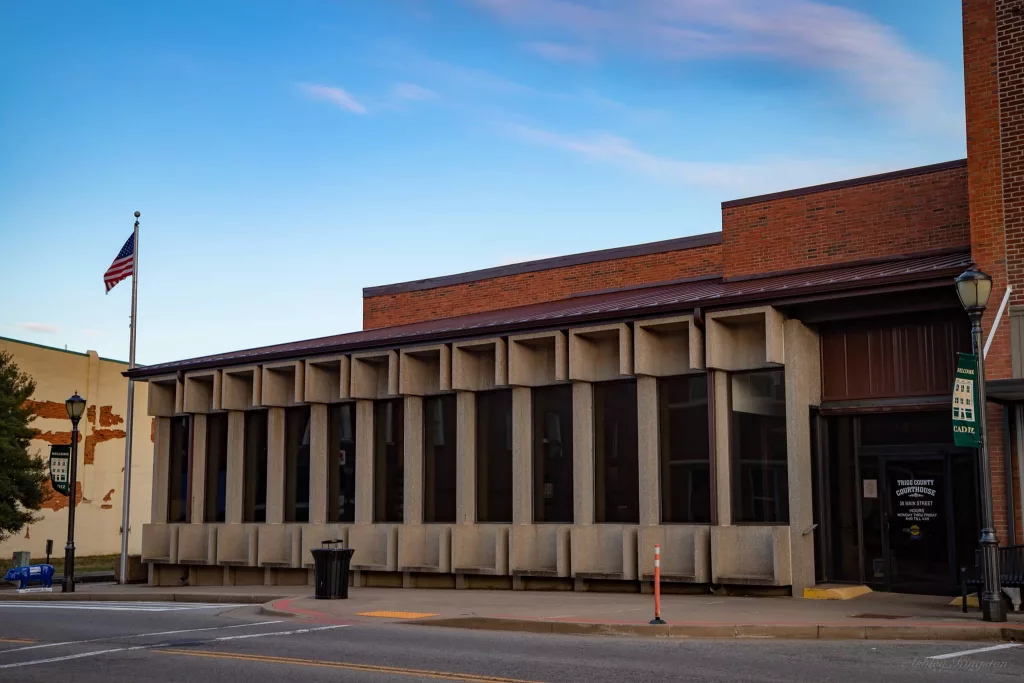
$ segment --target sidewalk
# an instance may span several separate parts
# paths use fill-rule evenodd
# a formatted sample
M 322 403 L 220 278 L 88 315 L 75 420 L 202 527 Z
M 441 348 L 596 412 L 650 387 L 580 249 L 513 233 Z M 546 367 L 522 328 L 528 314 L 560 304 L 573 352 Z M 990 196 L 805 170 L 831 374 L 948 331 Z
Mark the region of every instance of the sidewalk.
M 850 600 L 832 601 L 761 597 L 757 598 L 671 595 L 662 596 L 662 617 L 670 626 L 649 626 L 653 613 L 653 596 L 641 594 L 351 588 L 349 600 L 315 600 L 307 595 L 285 598 L 264 606 L 264 613 L 353 622 L 408 622 L 423 625 L 549 633 L 648 635 L 701 638 L 744 637 L 875 639 L 1024 640 L 1024 613 L 1013 613 L 1007 625 L 982 622 L 976 609 L 966 614 L 949 605 L 950 597 L 873 593 Z
M 53 593 L 0 593 L 0 600 L 52 600 L 168 601 L 249 604 L 262 604 L 264 614 L 322 621 L 368 624 L 405 623 L 418 625 L 542 633 L 653 636 L 688 638 L 758 638 L 1024 641 L 1024 612 L 1011 613 L 1008 624 L 983 623 L 976 608 L 965 614 L 949 604 L 950 597 L 875 593 L 844 601 L 808 600 L 783 597 L 722 597 L 710 595 L 663 595 L 662 616 L 669 626 L 649 626 L 653 613 L 653 596 L 641 594 L 376 588 L 350 588 L 348 600 L 314 600 L 310 586 L 209 586 L 174 588 L 134 585 L 99 584 L 80 586 L 74 594 Z

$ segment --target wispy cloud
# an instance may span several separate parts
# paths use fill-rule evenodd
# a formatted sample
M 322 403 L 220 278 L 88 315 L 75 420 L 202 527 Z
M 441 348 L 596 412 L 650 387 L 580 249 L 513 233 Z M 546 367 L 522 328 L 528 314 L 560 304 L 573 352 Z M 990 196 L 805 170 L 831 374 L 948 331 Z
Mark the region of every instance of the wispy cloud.
M 549 42 L 530 42 L 523 45 L 525 49 L 540 57 L 554 62 L 584 64 L 594 64 L 597 60 L 597 56 L 592 50 L 578 46 Z
M 878 104 L 911 117 L 933 119 L 951 77 L 939 65 L 913 50 L 894 30 L 861 12 L 812 0 L 640 0 L 622 4 L 593 0 L 466 0 L 502 20 L 548 36 L 559 33 L 598 52 L 616 52 L 669 61 L 715 58 L 768 59 L 831 72 Z
M 319 84 L 300 83 L 297 87 L 308 96 L 314 99 L 329 102 L 348 112 L 360 115 L 368 114 L 367 108 L 348 92 L 341 88 Z
M 437 99 L 439 96 L 437 92 L 428 88 L 416 84 L 403 82 L 392 85 L 391 93 L 392 98 L 399 101 L 423 101 Z
M 14 325 L 19 329 L 24 331 L 48 334 L 58 334 L 62 329 L 56 325 L 39 322 L 19 322 Z
M 860 164 L 834 160 L 768 159 L 755 162 L 726 163 L 680 160 L 643 151 L 626 138 L 607 133 L 597 133 L 585 135 L 568 135 L 519 124 L 506 124 L 500 127 L 505 134 L 523 141 L 569 152 L 594 162 L 605 164 L 648 176 L 662 182 L 724 191 L 731 197 L 748 196 L 791 188 L 816 184 L 890 170 L 874 164 Z

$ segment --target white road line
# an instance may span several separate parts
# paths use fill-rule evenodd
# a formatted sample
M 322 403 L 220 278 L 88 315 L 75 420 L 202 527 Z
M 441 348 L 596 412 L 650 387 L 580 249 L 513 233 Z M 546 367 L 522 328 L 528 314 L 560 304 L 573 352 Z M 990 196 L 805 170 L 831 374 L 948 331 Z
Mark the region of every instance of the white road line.
M 164 642 L 161 643 L 103 650 L 22 662 L 0 665 L 0 669 L 17 668 L 84 658 L 116 653 L 160 648 L 180 645 L 182 643 Z M 240 636 L 230 636 L 189 642 L 196 645 L 244 638 L 293 635 L 342 628 L 348 625 L 332 625 L 328 626 L 260 634 L 252 634 Z
M 222 608 L 226 609 L 247 606 L 243 604 L 223 603 L 176 603 L 172 602 L 162 603 L 110 603 L 98 602 L 0 602 L 0 608 L 49 609 L 98 611 L 166 612 L 171 611 L 190 611 L 207 609 Z
M 0 655 L 14 652 L 72 645 L 84 644 L 122 639 L 172 635 L 187 633 L 253 627 L 282 623 L 283 619 L 235 625 L 177 630 L 124 635 L 101 638 L 40 644 L 1 650 Z
M 928 657 L 928 659 L 942 660 L 979 653 L 994 651 L 1018 647 L 1021 645 L 1017 643 L 1005 643 L 1003 644 L 980 648 L 932 656 Z

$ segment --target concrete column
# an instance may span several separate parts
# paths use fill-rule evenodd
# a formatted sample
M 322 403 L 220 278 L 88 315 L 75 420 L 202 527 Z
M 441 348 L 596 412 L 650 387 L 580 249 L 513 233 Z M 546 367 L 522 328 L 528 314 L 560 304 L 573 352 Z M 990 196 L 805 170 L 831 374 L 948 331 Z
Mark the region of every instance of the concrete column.
M 404 474 L 403 520 L 404 524 L 423 524 L 424 483 L 423 470 L 423 398 L 419 396 L 405 396 L 404 401 Z
M 531 524 L 533 520 L 533 437 L 532 414 L 532 396 L 531 389 L 527 387 L 515 387 L 512 391 L 512 416 L 513 468 L 513 524 Z
M 205 518 L 207 435 L 207 414 L 193 414 L 192 418 L 193 422 L 192 434 L 193 438 L 192 449 L 191 480 L 191 523 L 198 524 L 204 522 Z
M 588 382 L 574 382 L 573 387 L 573 451 L 574 521 L 575 525 L 588 525 L 594 523 L 595 515 L 594 464 L 593 385 Z
M 456 523 L 474 523 L 476 519 L 476 398 L 474 393 L 462 391 L 457 394 L 457 478 Z
M 228 429 L 226 485 L 226 523 L 241 523 L 243 519 L 244 501 L 244 451 L 245 413 L 241 411 L 229 411 L 228 416 Z
M 327 522 L 327 494 L 329 478 L 328 465 L 331 447 L 329 443 L 328 416 L 329 406 L 325 404 L 312 404 L 310 422 L 310 457 L 309 482 L 310 500 L 309 522 L 315 524 L 322 524 Z
M 283 523 L 284 514 L 286 469 L 285 471 L 285 408 L 273 407 L 268 409 L 268 429 L 266 523 Z
M 373 523 L 374 511 L 374 409 L 373 402 L 369 400 L 361 400 L 356 402 L 356 467 L 355 523 Z
M 657 525 L 660 521 L 661 500 L 660 473 L 659 419 L 657 385 L 657 378 L 648 376 L 638 376 L 637 381 L 638 430 L 639 525 Z
M 729 425 L 730 421 L 729 388 L 729 375 L 725 371 L 710 371 L 710 381 L 714 383 L 714 399 L 715 433 L 712 437 L 715 444 L 716 490 L 717 502 L 717 525 L 722 526 L 732 525 L 732 505 L 731 500 L 732 480 Z
M 154 417 L 154 445 L 152 497 L 151 519 L 153 523 L 166 523 L 168 516 L 169 456 L 171 424 L 171 419 L 166 417 Z
M 815 586 L 815 570 L 813 524 L 813 493 L 811 429 L 809 417 L 809 406 L 820 404 L 820 353 L 818 336 L 798 320 L 786 320 L 784 324 L 784 345 L 786 350 L 785 381 L 786 406 L 787 456 L 790 526 L 790 544 L 793 596 L 802 597 L 804 588 Z

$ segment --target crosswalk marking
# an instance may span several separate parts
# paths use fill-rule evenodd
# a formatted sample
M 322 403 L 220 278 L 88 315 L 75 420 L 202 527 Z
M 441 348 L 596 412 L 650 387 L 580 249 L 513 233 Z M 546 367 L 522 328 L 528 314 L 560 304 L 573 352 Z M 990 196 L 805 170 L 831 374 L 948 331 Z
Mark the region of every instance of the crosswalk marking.
M 259 622 L 221 626 L 142 633 L 82 640 L 46 643 L 4 650 L 0 651 L 0 655 L 20 651 L 84 644 L 114 640 L 173 635 L 188 633 L 223 630 L 265 626 L 280 623 L 284 620 L 272 620 Z
M 59 662 L 122 652 L 159 649 L 171 647 L 180 643 L 161 642 L 163 643 L 150 644 L 128 647 L 115 648 L 27 661 L 4 664 L 0 664 L 0 669 L 18 668 L 29 666 Z M 345 627 L 347 625 L 332 625 L 326 626 L 283 631 L 235 636 L 227 636 L 195 641 L 189 644 L 201 644 L 235 640 L 245 638 L 252 638 L 303 634 L 336 629 Z
M 190 603 L 168 602 L 114 602 L 92 601 L 8 601 L 0 603 L 0 608 L 29 609 L 51 609 L 74 610 L 107 611 L 152 612 L 187 611 L 192 610 L 227 609 L 248 606 L 244 604 L 224 603 Z

